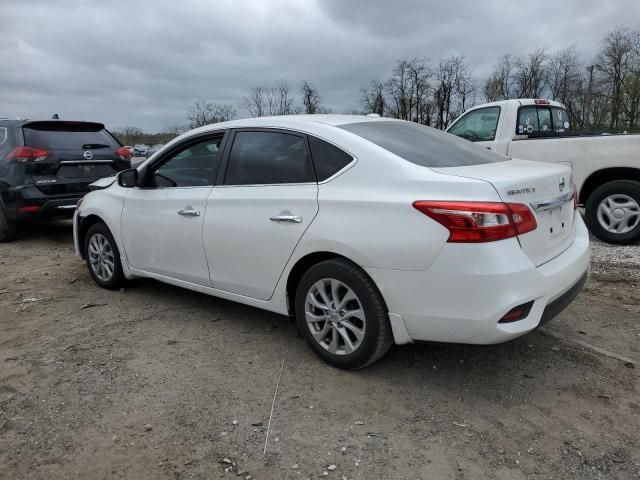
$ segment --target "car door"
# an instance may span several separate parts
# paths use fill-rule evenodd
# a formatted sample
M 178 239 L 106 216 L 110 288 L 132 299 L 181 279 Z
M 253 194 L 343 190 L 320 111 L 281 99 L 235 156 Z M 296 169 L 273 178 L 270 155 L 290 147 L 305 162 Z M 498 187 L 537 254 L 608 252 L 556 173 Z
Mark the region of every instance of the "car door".
M 219 133 L 190 140 L 172 149 L 151 165 L 141 175 L 141 186 L 130 189 L 124 200 L 122 216 L 122 234 L 127 260 L 134 269 L 206 286 L 211 285 L 202 239 L 202 229 L 208 197 L 219 169 L 224 134 Z
M 216 289 L 267 301 L 272 295 L 278 280 L 299 240 L 318 212 L 318 188 L 305 136 L 292 132 L 272 129 L 246 130 L 236 130 L 230 141 L 223 180 L 212 189 L 207 202 L 203 233 L 206 256 L 211 273 L 212 284 Z

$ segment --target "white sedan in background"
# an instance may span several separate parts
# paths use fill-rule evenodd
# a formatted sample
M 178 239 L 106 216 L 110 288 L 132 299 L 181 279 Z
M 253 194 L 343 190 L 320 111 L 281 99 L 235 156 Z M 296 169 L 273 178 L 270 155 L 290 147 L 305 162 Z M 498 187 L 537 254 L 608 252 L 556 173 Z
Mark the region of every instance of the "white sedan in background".
M 333 115 L 310 115 L 239 120 L 202 127 L 178 137 L 137 168 L 97 182 L 96 190 L 85 196 L 74 217 L 74 237 L 77 253 L 86 260 L 91 276 L 102 288 L 119 288 L 126 279 L 146 277 L 287 315 L 294 315 L 306 340 L 323 359 L 340 368 L 361 368 L 381 358 L 391 345 L 423 340 L 483 344 L 500 343 L 525 334 L 556 315 L 574 299 L 586 280 L 589 264 L 589 242 L 586 227 L 577 211 L 569 167 L 509 159 L 438 130 L 408 122 L 379 118 Z

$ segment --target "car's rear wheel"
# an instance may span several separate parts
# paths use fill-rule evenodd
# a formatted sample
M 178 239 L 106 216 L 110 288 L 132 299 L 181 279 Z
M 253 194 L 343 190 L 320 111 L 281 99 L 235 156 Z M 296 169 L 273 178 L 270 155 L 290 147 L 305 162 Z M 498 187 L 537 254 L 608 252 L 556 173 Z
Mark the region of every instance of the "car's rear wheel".
M 585 215 L 588 226 L 594 235 L 606 242 L 618 244 L 630 244 L 640 240 L 640 182 L 625 180 L 617 180 L 601 185 L 589 196 L 585 206 Z
M 95 282 L 102 287 L 108 289 L 117 289 L 124 285 L 125 279 L 123 270 L 121 265 L 119 252 L 116 244 L 109 230 L 105 224 L 101 223 L 96 223 L 90 227 L 85 237 L 84 252 L 87 265 L 90 273 Z
M 15 222 L 9 220 L 6 215 L 4 209 L 0 205 L 0 242 L 5 242 L 10 241 L 15 239 L 17 234 L 17 226 Z
M 389 349 L 393 341 L 392 333 L 384 300 L 372 280 L 359 268 L 350 262 L 342 259 L 333 259 L 316 264 L 307 271 L 300 281 L 296 291 L 295 309 L 298 325 L 308 343 L 325 361 L 339 368 L 350 369 L 362 368 L 381 358 Z

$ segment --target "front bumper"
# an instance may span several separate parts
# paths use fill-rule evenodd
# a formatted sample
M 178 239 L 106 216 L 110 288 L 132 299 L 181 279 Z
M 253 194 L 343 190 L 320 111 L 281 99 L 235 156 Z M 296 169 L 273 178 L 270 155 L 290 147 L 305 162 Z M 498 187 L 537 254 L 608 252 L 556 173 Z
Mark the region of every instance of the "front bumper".
M 392 319 L 395 335 L 400 319 L 407 338 L 416 341 L 432 341 L 477 344 L 491 344 L 505 342 L 529 332 L 555 316 L 573 300 L 585 283 L 589 271 L 590 253 L 588 232 L 582 219 L 577 217 L 574 243 L 561 254 L 537 268 L 529 260 L 515 238 L 484 244 L 446 244 L 430 268 L 424 271 L 410 271 L 366 269 L 383 294 Z M 531 301 L 533 305 L 527 317 L 511 323 L 498 323 L 501 318 L 513 308 Z

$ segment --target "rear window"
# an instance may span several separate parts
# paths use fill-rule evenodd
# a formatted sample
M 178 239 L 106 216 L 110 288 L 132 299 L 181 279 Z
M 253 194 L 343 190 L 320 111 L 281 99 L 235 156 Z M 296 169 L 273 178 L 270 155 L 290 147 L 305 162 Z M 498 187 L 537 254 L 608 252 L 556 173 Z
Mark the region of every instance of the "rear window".
M 120 146 L 116 139 L 107 132 L 101 124 L 83 123 L 62 123 L 43 122 L 30 124 L 23 127 L 23 131 L 25 139 L 25 145 L 29 146 L 55 150 L 69 150 L 111 148 L 117 148 Z
M 499 162 L 508 159 L 486 149 L 480 148 L 472 143 L 434 128 L 428 127 L 411 122 L 395 121 L 369 121 L 342 125 L 338 127 L 355 134 L 410 162 L 421 166 L 435 168 L 465 166 Z
M 563 133 L 571 130 L 569 116 L 564 108 L 552 107 L 526 106 L 519 109 L 518 114 L 518 122 L 516 128 L 516 135 L 528 135 L 536 133 Z

